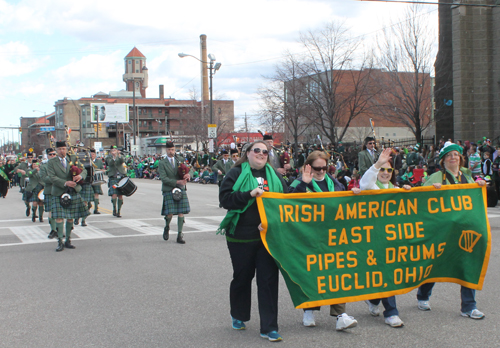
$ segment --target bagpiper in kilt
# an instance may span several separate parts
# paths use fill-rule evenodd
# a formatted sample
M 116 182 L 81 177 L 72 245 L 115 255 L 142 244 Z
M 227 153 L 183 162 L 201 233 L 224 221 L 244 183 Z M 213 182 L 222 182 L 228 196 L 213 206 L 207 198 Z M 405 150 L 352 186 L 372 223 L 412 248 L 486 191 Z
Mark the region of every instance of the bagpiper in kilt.
M 26 180 L 28 178 L 27 175 L 27 171 L 32 168 L 33 154 L 32 152 L 28 152 L 26 156 L 26 160 L 25 162 L 22 158 L 20 164 L 14 168 L 13 173 L 21 175 L 20 182 L 19 184 L 23 194 L 22 195 L 22 199 L 25 203 L 26 207 L 26 216 L 29 217 L 30 215 L 30 203 L 28 199 L 26 197 L 26 190 L 24 189 Z
M 52 189 L 51 193 L 53 197 L 51 209 L 52 217 L 56 219 L 56 228 L 58 236 L 58 246 L 56 251 L 61 251 L 65 248 L 72 249 L 76 249 L 71 243 L 70 237 L 73 226 L 73 219 L 88 216 L 88 210 L 79 194 L 81 190 L 81 186 L 76 183 L 86 178 L 87 172 L 83 166 L 75 155 L 67 156 L 67 148 L 65 142 L 56 142 L 56 151 L 58 156 L 49 160 L 47 168 L 47 172 L 52 184 Z M 66 193 L 70 194 L 71 200 L 69 207 L 65 208 L 61 203 L 61 197 Z M 81 170 L 80 174 L 74 175 L 73 165 Z M 62 241 L 65 226 L 66 242 Z M 64 220 L 66 220 L 66 224 L 64 225 Z
M 124 160 L 116 146 L 111 146 L 110 153 L 106 158 L 107 174 L 109 179 L 108 182 L 108 196 L 112 197 L 111 201 L 113 206 L 113 215 L 117 217 L 121 217 L 120 211 L 123 204 L 123 197 L 122 192 L 118 189 L 113 188 L 113 185 L 116 185 L 122 178 L 126 176 L 126 172 Z
M 44 207 L 46 212 L 49 212 L 49 222 L 51 230 L 48 236 L 49 239 L 53 239 L 57 236 L 56 225 L 56 219 L 52 217 L 51 208 L 53 204 L 53 199 L 56 199 L 52 195 L 52 182 L 49 177 L 47 172 L 48 166 L 48 162 L 41 165 L 40 172 L 40 176 L 45 185 L 44 190 Z M 57 156 L 56 150 L 49 147 L 46 151 L 47 156 L 49 160 Z
M 184 221 L 184 214 L 188 214 L 190 212 L 190 208 L 186 190 L 186 182 L 190 179 L 190 175 L 186 174 L 181 177 L 179 175 L 178 167 L 181 162 L 182 164 L 182 159 L 176 158 L 175 153 L 175 145 L 171 142 L 166 142 L 167 153 L 167 157 L 160 161 L 158 166 L 160 178 L 162 182 L 163 203 L 162 208 L 161 215 L 163 215 L 165 220 L 165 224 L 163 236 L 164 240 L 169 240 L 169 235 L 170 223 L 172 219 L 173 215 L 178 215 L 178 230 L 177 243 L 184 244 L 183 234 L 182 232 Z M 178 201 L 174 199 L 172 190 L 176 189 L 176 188 L 181 190 L 181 197 Z
M 40 164 L 34 159 L 32 163 L 32 168 L 27 170 L 27 175 L 30 180 L 28 184 L 25 189 L 26 197 L 28 201 L 32 203 L 32 222 L 36 222 L 36 211 L 39 206 L 39 221 L 43 223 L 43 211 L 44 207 L 43 204 L 38 197 L 38 194 L 44 189 L 43 182 L 40 176 Z
M 93 183 L 92 188 L 94 192 L 94 214 L 101 214 L 98 210 L 99 200 L 99 195 L 103 195 L 103 192 L 101 184 L 97 184 Z M 101 159 L 96 158 L 96 152 L 95 148 L 90 150 L 91 159 L 91 163 L 93 163 L 94 168 L 98 170 L 103 170 L 103 163 Z

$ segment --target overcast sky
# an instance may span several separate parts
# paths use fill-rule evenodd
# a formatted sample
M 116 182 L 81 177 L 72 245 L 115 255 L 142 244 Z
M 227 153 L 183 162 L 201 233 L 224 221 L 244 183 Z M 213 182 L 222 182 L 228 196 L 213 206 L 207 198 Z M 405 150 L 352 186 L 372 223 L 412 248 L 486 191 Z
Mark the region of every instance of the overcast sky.
M 364 37 L 368 43 L 372 42 L 383 26 L 399 16 L 407 5 L 395 3 L 380 3 L 349 0 L 295 0 L 211 1 L 93 0 L 79 1 L 57 0 L 0 0 L 0 126 L 19 125 L 19 118 L 38 116 L 54 112 L 54 102 L 65 97 L 72 98 L 89 97 L 98 92 L 117 91 L 126 88 L 122 78 L 125 56 L 135 46 L 146 56 L 149 73 L 148 97 L 158 97 L 158 85 L 165 85 L 165 96 L 177 99 L 189 99 L 192 88 L 200 92 L 200 70 L 198 61 L 191 58 L 180 58 L 176 55 L 181 52 L 199 56 L 199 36 L 206 33 L 208 53 L 213 53 L 222 66 L 214 78 L 214 95 L 234 100 L 237 125 L 246 112 L 255 128 L 259 121 L 255 116 L 258 106 L 256 91 L 264 81 L 263 76 L 269 76 L 285 50 L 299 52 L 301 48 L 297 43 L 300 32 L 317 29 L 332 21 L 345 21 L 355 34 Z M 437 6 L 431 5 L 424 8 L 430 12 L 433 23 L 437 28 Z M 9 132 L 4 137 L 12 137 Z

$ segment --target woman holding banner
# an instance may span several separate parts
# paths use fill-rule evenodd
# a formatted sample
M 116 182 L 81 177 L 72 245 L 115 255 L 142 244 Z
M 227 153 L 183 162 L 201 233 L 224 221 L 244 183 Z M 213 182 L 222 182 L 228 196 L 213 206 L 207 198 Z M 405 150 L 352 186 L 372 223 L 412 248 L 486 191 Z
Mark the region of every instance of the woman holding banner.
M 345 191 L 345 186 L 327 173 L 329 156 L 325 153 L 320 151 L 313 151 L 307 158 L 304 164 L 303 174 L 290 185 L 290 192 L 296 193 L 305 192 L 322 192 Z M 336 326 L 336 330 L 339 331 L 357 326 L 357 321 L 351 316 L 347 315 L 346 310 L 346 303 L 330 305 L 330 315 L 337 317 Z M 315 326 L 314 311 L 320 309 L 320 307 L 309 308 L 304 310 L 303 319 L 303 325 L 309 327 Z
M 372 190 L 396 188 L 396 177 L 393 165 L 393 161 L 391 156 L 392 152 L 392 148 L 386 148 L 380 155 L 376 163 L 373 164 L 365 173 L 362 177 L 360 183 L 360 189 L 352 189 L 353 193 L 358 193 L 363 190 Z M 385 309 L 383 313 L 385 319 L 385 323 L 393 327 L 400 327 L 404 326 L 404 322 L 400 319 L 395 296 L 391 296 L 387 298 L 370 300 L 364 301 L 368 304 L 370 313 L 373 316 L 378 316 L 380 313 L 378 306 L 381 301 Z M 403 188 L 408 190 L 412 188 L 408 185 L 404 185 Z
M 217 233 L 225 234 L 233 268 L 233 278 L 230 285 L 230 309 L 233 330 L 245 330 L 245 321 L 250 321 L 252 280 L 257 272 L 258 297 L 260 320 L 260 336 L 271 341 L 281 341 L 282 337 L 278 332 L 278 296 L 279 270 L 273 258 L 268 252 L 260 237 L 259 226 L 261 222 L 255 197 L 261 196 L 265 192 L 287 192 L 287 185 L 270 164 L 267 144 L 263 141 L 256 141 L 245 148 L 242 152 L 242 156 L 227 173 L 221 184 L 219 195 L 220 204 L 228 211 L 219 228 Z
M 461 156 L 463 151 L 461 146 L 447 141 L 439 154 L 440 164 L 441 170 L 429 176 L 423 186 L 428 186 L 433 185 L 436 189 L 440 189 L 442 185 L 459 184 L 474 183 L 473 178 L 469 175 L 467 170 L 464 166 L 464 158 Z M 475 290 L 461 286 L 461 316 L 468 317 L 474 319 L 482 319 L 486 316 L 476 308 Z M 420 286 L 417 293 L 418 309 L 426 311 L 431 309 L 429 302 L 433 287 L 435 283 L 428 283 Z M 483 180 L 479 180 L 477 185 L 483 186 L 487 183 Z

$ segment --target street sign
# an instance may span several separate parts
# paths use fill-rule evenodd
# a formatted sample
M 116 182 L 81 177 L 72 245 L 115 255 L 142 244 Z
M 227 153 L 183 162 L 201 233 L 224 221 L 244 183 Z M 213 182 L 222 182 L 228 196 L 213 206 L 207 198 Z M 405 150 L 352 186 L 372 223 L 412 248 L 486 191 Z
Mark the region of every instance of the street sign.
M 94 142 L 94 149 L 99 152 L 100 151 L 102 150 L 102 142 Z
M 212 139 L 217 137 L 217 125 L 215 124 L 209 124 L 208 127 L 208 138 Z
M 208 147 L 209 145 L 209 152 L 212 153 L 214 152 L 214 141 L 215 140 L 211 139 L 209 141 Z
M 51 127 L 40 127 L 40 131 L 43 132 L 55 131 L 55 127 L 53 126 Z

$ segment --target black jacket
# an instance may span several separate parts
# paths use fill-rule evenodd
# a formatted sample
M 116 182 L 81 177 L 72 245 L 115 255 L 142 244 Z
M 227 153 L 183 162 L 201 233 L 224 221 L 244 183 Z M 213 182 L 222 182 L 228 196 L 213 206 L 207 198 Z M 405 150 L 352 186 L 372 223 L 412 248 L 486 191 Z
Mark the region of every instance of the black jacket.
M 219 201 L 223 208 L 230 210 L 243 209 L 251 198 L 250 191 L 243 192 L 237 191 L 233 192 L 233 187 L 242 170 L 240 166 L 231 168 L 222 181 L 219 191 Z M 259 239 L 260 237 L 258 226 L 261 222 L 256 201 L 245 211 L 241 214 L 235 230 L 234 235 L 227 235 L 231 238 L 245 240 Z M 265 168 L 259 169 L 261 170 L 252 169 L 252 174 L 256 177 L 261 177 L 266 179 L 266 172 Z M 280 175 L 277 172 L 277 176 L 281 182 L 285 194 L 288 190 L 287 185 Z

